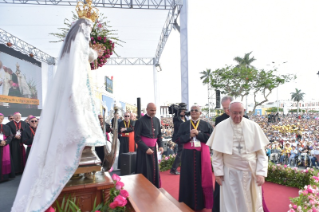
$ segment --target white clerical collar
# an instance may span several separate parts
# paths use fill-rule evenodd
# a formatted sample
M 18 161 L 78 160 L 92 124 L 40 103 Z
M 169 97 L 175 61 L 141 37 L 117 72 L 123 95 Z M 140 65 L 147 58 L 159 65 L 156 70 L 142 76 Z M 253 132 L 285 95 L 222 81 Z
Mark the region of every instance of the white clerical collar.
M 191 119 L 194 123 L 195 123 L 201 119 L 199 117 L 197 120 Z

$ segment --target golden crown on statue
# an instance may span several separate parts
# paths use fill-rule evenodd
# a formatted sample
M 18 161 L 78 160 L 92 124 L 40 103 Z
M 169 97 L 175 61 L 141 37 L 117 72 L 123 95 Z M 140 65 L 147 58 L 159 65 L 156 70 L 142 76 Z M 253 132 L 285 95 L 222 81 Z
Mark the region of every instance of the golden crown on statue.
M 83 18 L 91 20 L 94 23 L 98 17 L 99 10 L 96 8 L 91 6 L 92 2 L 92 0 L 86 0 L 87 3 L 85 4 L 82 2 L 80 0 L 77 4 L 76 9 L 75 9 L 79 17 L 79 18 Z

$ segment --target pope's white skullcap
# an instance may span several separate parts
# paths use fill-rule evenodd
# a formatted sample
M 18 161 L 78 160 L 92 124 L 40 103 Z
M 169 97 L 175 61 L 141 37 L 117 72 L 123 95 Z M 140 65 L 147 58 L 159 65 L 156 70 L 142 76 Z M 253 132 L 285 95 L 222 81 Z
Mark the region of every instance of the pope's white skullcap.
M 238 100 L 234 100 L 232 101 L 231 101 L 229 105 L 229 110 L 231 106 L 231 105 L 235 103 L 240 103 L 244 109 L 244 105 L 242 101 Z

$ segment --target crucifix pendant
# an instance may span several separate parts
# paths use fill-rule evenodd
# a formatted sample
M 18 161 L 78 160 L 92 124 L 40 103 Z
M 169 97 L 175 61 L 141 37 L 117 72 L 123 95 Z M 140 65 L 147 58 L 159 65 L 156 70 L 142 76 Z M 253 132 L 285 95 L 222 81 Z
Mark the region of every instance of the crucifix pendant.
M 240 142 L 236 148 L 238 149 L 239 153 L 240 155 L 241 153 L 241 149 L 243 148 L 240 144 Z

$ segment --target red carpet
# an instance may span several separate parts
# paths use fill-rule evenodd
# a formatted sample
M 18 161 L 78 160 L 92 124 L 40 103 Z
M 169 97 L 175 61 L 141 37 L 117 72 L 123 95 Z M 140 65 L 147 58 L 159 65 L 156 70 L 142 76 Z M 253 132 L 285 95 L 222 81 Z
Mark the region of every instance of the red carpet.
M 270 212 L 287 212 L 289 209 L 289 203 L 290 205 L 289 197 L 297 197 L 299 189 L 297 188 L 288 187 L 268 182 L 266 182 L 263 186 L 266 204 Z M 162 187 L 176 199 L 178 200 L 179 190 L 179 175 L 172 175 L 168 172 L 170 171 L 160 172 Z

